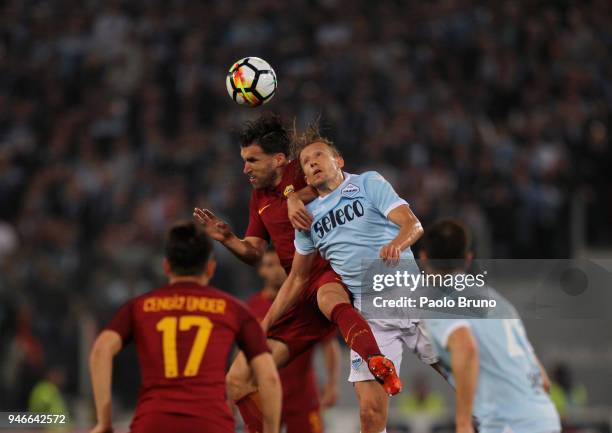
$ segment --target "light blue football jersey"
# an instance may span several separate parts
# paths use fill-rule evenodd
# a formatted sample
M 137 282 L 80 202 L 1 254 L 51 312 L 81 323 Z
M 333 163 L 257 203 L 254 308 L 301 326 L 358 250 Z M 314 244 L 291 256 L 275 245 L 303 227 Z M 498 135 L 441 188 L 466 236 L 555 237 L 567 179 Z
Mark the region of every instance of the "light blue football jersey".
M 478 344 L 480 369 L 477 390 L 474 403 L 474 414 L 480 422 L 479 431 L 485 433 L 501 433 L 505 431 L 511 431 L 515 433 L 548 433 L 561 431 L 559 416 L 551 400 L 542 387 L 542 380 L 539 365 L 520 318 L 514 307 L 493 289 L 488 293 L 496 300 L 498 313 L 503 314 L 504 319 L 423 319 L 442 364 L 450 371 L 450 354 L 447 349 L 448 338 L 453 331 L 463 326 L 468 326 L 473 334 Z
M 359 175 L 344 173 L 344 181 L 339 187 L 326 196 L 317 198 L 306 206 L 308 210 L 313 216 L 313 223 L 309 232 L 295 231 L 295 245 L 297 253 L 306 255 L 319 250 L 322 257 L 329 261 L 332 267 L 355 296 L 358 308 L 364 268 L 364 260 L 378 259 L 381 248 L 393 240 L 399 232 L 399 226 L 389 220 L 387 216 L 394 209 L 402 205 L 407 205 L 406 201 L 399 197 L 391 185 L 378 172 L 370 171 Z M 415 260 L 411 251 L 408 247 L 401 255 L 402 260 Z M 419 272 L 415 261 L 414 272 Z

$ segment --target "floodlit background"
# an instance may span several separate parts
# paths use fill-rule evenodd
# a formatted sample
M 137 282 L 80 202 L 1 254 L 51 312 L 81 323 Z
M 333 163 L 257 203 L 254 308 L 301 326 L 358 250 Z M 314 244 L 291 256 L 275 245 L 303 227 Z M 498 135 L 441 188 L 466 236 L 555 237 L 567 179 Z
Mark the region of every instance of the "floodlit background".
M 337 0 L 188 1 L 5 0 L 0 5 L 0 411 L 30 409 L 50 391 L 80 431 L 94 423 L 86 366 L 87 352 L 98 329 L 124 301 L 161 283 L 161 243 L 165 229 L 178 218 L 190 216 L 194 205 L 212 208 L 242 234 L 247 224 L 250 188 L 243 174 L 235 128 L 267 109 L 282 113 L 289 124 L 303 125 L 321 115 L 325 131 L 343 151 L 349 171 L 380 170 L 394 185 L 426 226 L 440 216 L 459 216 L 473 228 L 477 258 L 539 258 L 612 257 L 612 154 L 611 149 L 612 79 L 612 4 L 607 0 L 575 1 L 347 1 Z M 612 322 L 592 321 L 528 321 L 527 326 L 536 350 L 558 385 L 557 398 L 569 431 L 609 432 L 612 413 Z M 437 376 L 406 355 L 402 375 L 409 391 L 393 399 L 392 418 L 397 431 L 428 432 L 437 425 L 450 429 L 452 394 Z M 275 67 L 280 85 L 274 99 L 265 108 L 249 109 L 235 105 L 225 93 L 225 75 L 232 62 L 246 56 L 261 56 Z M 136 398 L 137 376 L 134 350 L 128 350 L 117 359 L 115 383 L 116 420 L 128 422 Z M 261 287 L 252 270 L 217 248 L 220 265 L 214 284 L 243 298 Z M 343 383 L 339 406 L 326 414 L 328 430 L 347 433 L 359 430 L 352 388 Z M 343 354 L 343 368 L 348 369 L 348 353 Z

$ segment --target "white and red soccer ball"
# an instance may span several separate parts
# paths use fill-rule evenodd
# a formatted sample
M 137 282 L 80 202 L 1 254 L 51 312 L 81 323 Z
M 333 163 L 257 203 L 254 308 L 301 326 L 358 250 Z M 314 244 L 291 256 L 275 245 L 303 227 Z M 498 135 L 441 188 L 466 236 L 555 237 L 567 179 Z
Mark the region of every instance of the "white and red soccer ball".
M 227 91 L 234 101 L 239 104 L 254 107 L 267 103 L 274 96 L 277 86 L 276 74 L 270 65 L 263 59 L 256 57 L 246 57 L 234 63 L 227 74 L 226 81 Z

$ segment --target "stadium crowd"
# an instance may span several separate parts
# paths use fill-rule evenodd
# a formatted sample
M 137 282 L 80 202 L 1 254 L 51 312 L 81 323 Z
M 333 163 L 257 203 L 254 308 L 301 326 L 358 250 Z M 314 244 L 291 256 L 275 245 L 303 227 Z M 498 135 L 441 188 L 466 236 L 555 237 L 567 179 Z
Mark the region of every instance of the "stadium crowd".
M 612 243 L 610 132 L 612 97 L 612 4 L 606 0 L 543 2 L 449 0 L 430 2 L 311 1 L 293 0 L 192 2 L 188 1 L 34 1 L 7 0 L 0 7 L 0 317 L 3 384 L 3 408 L 24 409 L 30 388 L 45 372 L 43 366 L 67 365 L 68 393 L 76 393 L 79 317 L 87 310 L 104 318 L 127 298 L 148 289 L 159 280 L 161 236 L 172 221 L 190 217 L 194 205 L 213 208 L 241 234 L 247 223 L 250 188 L 244 177 L 235 134 L 242 122 L 262 112 L 236 106 L 225 93 L 225 74 L 233 61 L 251 54 L 267 59 L 275 68 L 279 79 L 278 93 L 268 107 L 301 127 L 321 114 L 325 131 L 343 151 L 349 171 L 376 169 L 388 177 L 425 225 L 442 215 L 460 216 L 473 227 L 479 257 L 570 257 L 570 209 L 577 198 L 585 203 L 590 244 Z M 219 250 L 220 274 L 215 284 L 241 295 L 256 289 L 245 268 Z

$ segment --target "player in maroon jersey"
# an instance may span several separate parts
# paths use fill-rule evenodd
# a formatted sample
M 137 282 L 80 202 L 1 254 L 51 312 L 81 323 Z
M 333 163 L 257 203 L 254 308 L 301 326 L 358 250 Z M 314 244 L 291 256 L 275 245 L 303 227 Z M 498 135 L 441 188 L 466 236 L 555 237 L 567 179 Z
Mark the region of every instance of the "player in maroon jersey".
M 245 162 L 244 171 L 253 187 L 249 209 L 249 224 L 244 239 L 238 238 L 227 224 L 207 209 L 194 208 L 194 216 L 212 238 L 220 242 L 243 262 L 253 265 L 260 261 L 269 241 L 274 244 L 282 265 L 289 274 L 294 255 L 294 230 L 288 215 L 288 202 L 299 209 L 296 218 L 307 224 L 310 217 L 302 204 L 316 197 L 313 189 L 307 187 L 298 162 L 289 160 L 290 138 L 279 118 L 273 115 L 264 115 L 253 122 L 249 122 L 241 135 L 241 156 Z M 308 288 L 302 292 L 300 300 L 268 329 L 265 320 L 262 324 L 268 332 L 268 342 L 277 365 L 282 366 L 308 349 L 331 333 L 337 326 L 348 345 L 365 360 L 376 379 L 380 381 L 387 393 L 394 394 L 401 390 L 401 383 L 392 362 L 383 356 L 368 324 L 352 305 L 348 294 L 337 275 L 326 261 L 317 256 L 312 266 L 308 280 L 298 282 Z M 259 433 L 261 423 L 257 388 L 244 357 L 239 355 L 230 368 L 227 379 L 230 397 L 235 401 L 250 432 Z
M 208 285 L 216 264 L 210 257 L 212 246 L 207 236 L 198 230 L 194 223 L 180 223 L 170 228 L 165 247 L 164 272 L 168 276 L 169 284 L 128 301 L 118 312 L 97 338 L 90 355 L 90 370 L 97 414 L 97 424 L 91 433 L 112 432 L 111 413 L 112 358 L 128 343 L 133 340 L 137 347 L 142 381 L 136 409 L 130 429 L 132 433 L 202 432 L 211 433 L 234 432 L 234 422 L 226 400 L 225 373 L 229 354 L 234 343 L 243 351 L 255 376 L 262 394 L 263 432 L 278 433 L 280 422 L 281 396 L 280 380 L 262 330 L 256 319 L 243 303 L 227 294 Z
M 339 348 L 335 333 L 321 343 L 327 366 L 327 382 L 320 400 L 315 375 L 312 363 L 315 349 L 311 349 L 300 355 L 279 372 L 283 389 L 282 422 L 286 427 L 287 433 L 321 433 L 323 429 L 319 408 L 332 406 L 335 402 L 337 397 L 337 387 Z M 283 282 L 286 278 L 286 274 L 280 263 L 278 256 L 274 250 L 268 250 L 264 255 L 258 268 L 258 272 L 264 283 L 264 288 L 249 299 L 247 303 L 258 320 L 262 320 L 265 316 Z

